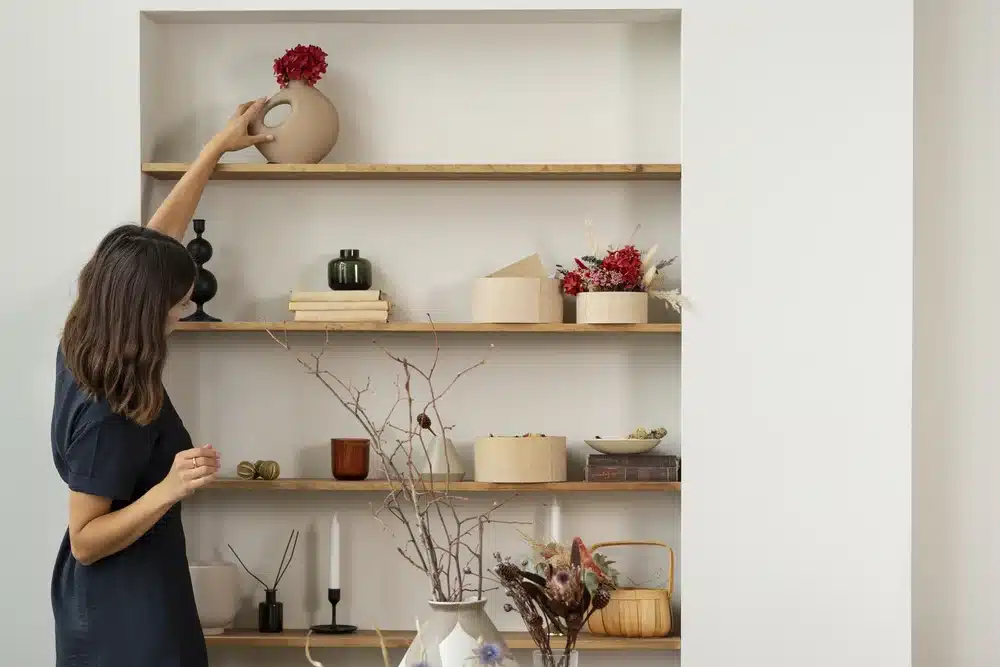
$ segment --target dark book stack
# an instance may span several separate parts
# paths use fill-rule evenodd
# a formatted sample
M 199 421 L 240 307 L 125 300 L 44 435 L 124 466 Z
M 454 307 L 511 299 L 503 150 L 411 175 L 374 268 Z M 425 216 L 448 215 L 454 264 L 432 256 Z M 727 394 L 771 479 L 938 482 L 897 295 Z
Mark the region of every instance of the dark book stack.
M 680 482 L 680 457 L 673 455 L 606 455 L 588 455 L 586 474 L 586 481 L 615 482 L 651 481 L 668 482 Z

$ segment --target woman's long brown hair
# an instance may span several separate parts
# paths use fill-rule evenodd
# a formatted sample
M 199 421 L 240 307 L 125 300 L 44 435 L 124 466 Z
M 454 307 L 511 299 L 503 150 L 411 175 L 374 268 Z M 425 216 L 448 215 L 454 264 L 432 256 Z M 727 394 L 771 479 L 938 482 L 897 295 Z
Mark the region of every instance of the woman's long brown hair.
M 173 238 L 153 230 L 135 225 L 123 225 L 113 230 L 102 240 L 93 256 L 83 268 L 79 277 L 77 296 L 66 321 L 60 342 L 67 367 L 83 390 L 92 397 L 105 399 L 114 411 L 142 425 L 148 424 L 159 415 L 165 396 L 162 375 L 167 353 L 167 323 L 170 309 L 182 300 L 194 282 L 197 269 L 185 247 Z

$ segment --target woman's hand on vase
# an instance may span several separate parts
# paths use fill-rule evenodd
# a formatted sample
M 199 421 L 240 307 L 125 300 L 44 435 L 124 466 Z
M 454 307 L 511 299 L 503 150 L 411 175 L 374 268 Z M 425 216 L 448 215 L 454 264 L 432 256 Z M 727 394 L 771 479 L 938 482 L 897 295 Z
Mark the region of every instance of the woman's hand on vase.
M 220 156 L 227 152 L 237 151 L 257 144 L 274 140 L 273 135 L 267 134 L 251 135 L 249 127 L 252 122 L 258 119 L 267 101 L 267 97 L 239 105 L 234 113 L 227 122 L 226 126 L 211 139 L 207 146 L 212 152 Z

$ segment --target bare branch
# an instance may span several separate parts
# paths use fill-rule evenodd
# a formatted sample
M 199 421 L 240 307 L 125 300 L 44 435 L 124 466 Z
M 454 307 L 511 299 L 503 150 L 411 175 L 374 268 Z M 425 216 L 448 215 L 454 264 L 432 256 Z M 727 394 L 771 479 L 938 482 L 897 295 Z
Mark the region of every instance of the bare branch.
M 438 392 L 435 381 L 441 356 L 440 341 L 432 320 L 429 316 L 434 345 L 433 358 L 427 370 L 379 345 L 387 358 L 401 366 L 395 382 L 396 396 L 384 418 L 373 418 L 364 405 L 365 399 L 375 393 L 370 377 L 365 379 L 363 385 L 323 367 L 324 354 L 331 345 L 331 330 L 327 330 L 324 345 L 320 351 L 295 357 L 305 372 L 314 377 L 359 424 L 370 439 L 372 449 L 389 485 L 389 491 L 381 504 L 371 506 L 373 516 L 398 543 L 397 551 L 409 563 L 426 575 L 433 599 L 437 601 L 461 601 L 466 594 L 484 595 L 483 543 L 486 524 L 522 523 L 496 520 L 491 517 L 504 503 L 494 503 L 487 511 L 471 516 L 461 516 L 456 505 L 466 499 L 451 492 L 451 457 L 445 457 L 444 471 L 433 470 L 427 432 L 445 441 L 454 426 L 441 418 L 440 402 L 462 377 L 485 364 L 485 358 L 459 372 Z M 286 335 L 268 331 L 274 341 L 287 351 L 293 351 Z M 398 539 L 382 518 L 389 515 L 404 528 Z M 428 475 L 421 474 L 421 463 L 427 461 Z M 404 405 L 403 416 L 393 421 Z M 444 472 L 444 482 L 434 478 Z

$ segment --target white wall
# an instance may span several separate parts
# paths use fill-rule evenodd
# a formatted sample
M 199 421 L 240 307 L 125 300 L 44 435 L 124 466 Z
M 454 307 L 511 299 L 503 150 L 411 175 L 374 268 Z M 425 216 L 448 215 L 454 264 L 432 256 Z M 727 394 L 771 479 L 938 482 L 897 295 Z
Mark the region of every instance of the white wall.
M 684 580 L 684 663 L 692 667 L 724 665 L 905 665 L 909 658 L 909 482 L 910 210 L 909 153 L 910 9 L 903 3 L 841 2 L 834 13 L 787 0 L 685 2 L 683 45 L 684 147 L 683 245 L 685 288 L 695 303 L 685 322 L 682 408 L 686 485 L 683 508 Z M 6 42 L 23 51 L 44 40 L 47 46 L 19 87 L 22 99 L 42 101 L 16 111 L 14 210 L 6 226 L 16 232 L 3 266 L 16 277 L 4 295 L 9 439 L 18 455 L 18 475 L 4 489 L 7 512 L 33 501 L 30 512 L 14 511 L 5 523 L 21 548 L 4 556 L 5 571 L 18 571 L 8 591 L 23 606 L 4 630 L 10 664 L 46 664 L 52 656 L 48 579 L 64 516 L 64 494 L 53 474 L 47 441 L 53 349 L 78 268 L 102 233 L 119 221 L 139 218 L 138 3 L 121 0 L 93 6 L 4 5 L 18 34 Z M 201 7 L 237 9 L 266 4 L 217 0 Z M 553 3 L 549 6 L 596 6 L 603 3 Z
M 996 473 L 1000 458 L 996 440 L 1000 358 L 996 345 L 997 313 L 995 294 L 1000 272 L 997 197 L 1000 101 L 995 83 L 1000 77 L 1000 14 L 990 0 L 919 0 L 916 4 L 916 203 L 915 236 L 914 495 L 913 624 L 916 667 L 987 667 L 1000 663 L 1000 639 L 989 622 L 1000 614 L 998 560 L 1000 556 L 1000 508 L 996 493 Z
M 682 418 L 684 434 L 683 546 L 685 550 L 683 663 L 688 667 L 735 665 L 831 667 L 909 665 L 911 249 L 911 7 L 904 1 L 819 3 L 734 1 L 696 4 L 684 14 L 684 179 L 682 211 L 684 286 L 695 305 L 684 317 Z

